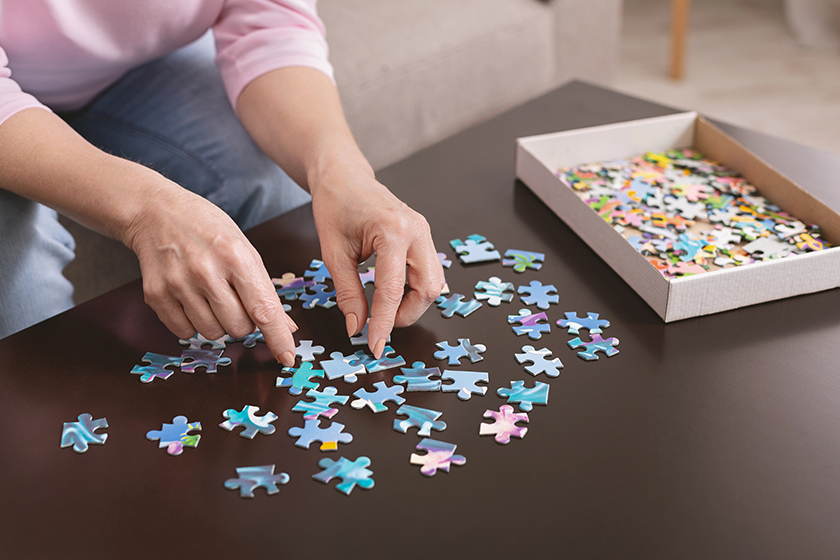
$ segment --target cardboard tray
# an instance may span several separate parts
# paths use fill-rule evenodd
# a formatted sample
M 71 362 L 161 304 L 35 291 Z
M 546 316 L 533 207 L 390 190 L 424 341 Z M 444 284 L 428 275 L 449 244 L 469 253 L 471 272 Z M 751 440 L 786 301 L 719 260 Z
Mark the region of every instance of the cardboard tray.
M 606 262 L 667 322 L 714 313 L 787 297 L 840 287 L 840 247 L 690 276 L 671 279 L 665 277 L 619 233 L 595 212 L 554 174 L 561 167 L 631 157 L 648 151 L 659 152 L 672 148 L 694 148 L 704 155 L 740 173 L 757 188 L 760 194 L 805 223 L 820 224 L 823 239 L 834 245 L 840 244 L 840 215 L 759 158 L 696 112 L 678 114 L 516 139 L 516 174 L 550 209 L 568 225 Z

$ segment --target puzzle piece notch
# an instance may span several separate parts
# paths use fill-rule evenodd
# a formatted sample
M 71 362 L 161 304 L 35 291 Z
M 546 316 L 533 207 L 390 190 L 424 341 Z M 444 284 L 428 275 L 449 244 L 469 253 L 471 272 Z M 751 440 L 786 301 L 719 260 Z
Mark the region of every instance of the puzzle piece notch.
M 315 356 L 323 354 L 325 350 L 324 346 L 317 345 L 313 345 L 313 341 L 309 340 L 301 340 L 295 351 L 296 355 L 301 357 L 302 362 L 310 362 L 315 360 Z
M 450 318 L 456 313 L 463 317 L 467 317 L 482 306 L 482 303 L 474 299 L 466 301 L 462 301 L 465 296 L 461 294 L 453 293 L 448 298 L 444 296 L 439 296 L 436 300 L 436 305 L 441 311 L 442 317 Z
M 486 238 L 477 234 L 472 234 L 463 241 L 456 239 L 450 241 L 450 245 L 458 254 L 462 263 L 466 264 L 495 261 L 501 258 L 500 254 Z
M 466 464 L 466 457 L 454 454 L 457 446 L 452 444 L 428 438 L 424 438 L 416 447 L 417 450 L 426 451 L 425 455 L 412 453 L 410 457 L 410 463 L 414 465 L 420 465 L 422 474 L 429 477 L 434 476 L 438 470 L 449 472 L 450 465 L 455 465 L 460 466 Z
M 218 425 L 228 431 L 233 431 L 234 427 L 241 426 L 244 428 L 239 434 L 242 438 L 253 439 L 257 433 L 261 433 L 265 435 L 270 435 L 274 433 L 276 428 L 270 424 L 279 418 L 270 411 L 261 417 L 256 414 L 260 407 L 250 405 L 246 405 L 240 412 L 233 409 L 228 409 L 223 412 L 223 416 L 228 419 Z
M 222 357 L 223 350 L 186 349 L 182 351 L 182 357 L 184 360 L 181 364 L 180 368 L 182 372 L 191 373 L 195 373 L 196 368 L 203 367 L 207 373 L 217 373 L 217 366 L 227 366 L 231 364 L 231 359 L 227 357 Z
M 524 438 L 529 428 L 516 426 L 516 422 L 529 422 L 529 418 L 527 413 L 514 413 L 514 409 L 511 405 L 503 404 L 498 412 L 491 410 L 486 410 L 483 415 L 484 418 L 493 418 L 494 424 L 480 423 L 479 435 L 494 435 L 495 441 L 500 444 L 508 444 L 511 437 Z
M 549 308 L 551 303 L 559 303 L 559 295 L 556 294 L 556 287 L 550 284 L 544 285 L 539 281 L 533 280 L 526 286 L 519 286 L 517 290 L 523 303 L 527 305 L 536 305 L 539 309 L 546 310 Z M 551 292 L 555 292 L 553 295 Z
M 508 316 L 508 324 L 519 322 L 521 326 L 513 326 L 512 329 L 517 336 L 527 334 L 531 340 L 537 340 L 541 338 L 543 333 L 550 332 L 550 324 L 546 323 L 539 323 L 540 320 L 547 320 L 547 315 L 543 312 L 533 314 L 527 307 L 519 310 L 519 315 Z
M 608 328 L 610 325 L 609 321 L 600 319 L 598 313 L 588 312 L 585 318 L 578 317 L 577 312 L 565 312 L 565 319 L 561 319 L 557 321 L 557 326 L 563 328 L 568 328 L 567 333 L 577 335 L 579 334 L 580 329 L 587 329 L 591 335 L 603 333 L 602 328 Z
M 384 403 L 391 401 L 399 405 L 404 404 L 405 398 L 398 396 L 404 392 L 405 388 L 399 385 L 387 386 L 385 382 L 380 381 L 373 384 L 377 391 L 371 393 L 363 388 L 356 391 L 352 394 L 358 399 L 351 402 L 351 406 L 355 409 L 360 409 L 367 406 L 375 413 L 387 411 L 387 407 Z
M 434 353 L 435 358 L 441 360 L 448 359 L 448 365 L 460 365 L 460 358 L 467 357 L 472 364 L 484 359 L 480 354 L 486 351 L 486 346 L 481 344 L 472 344 L 469 338 L 460 338 L 457 346 L 450 345 L 447 341 L 442 341 L 435 344 L 441 350 Z
M 480 281 L 476 283 L 475 290 L 485 290 L 473 292 L 476 300 L 486 300 L 489 305 L 494 307 L 498 306 L 503 302 L 511 302 L 514 294 L 506 292 L 514 290 L 514 283 L 506 282 L 502 282 L 500 278 L 495 276 L 486 281 Z
M 161 430 L 152 430 L 146 433 L 146 438 L 151 441 L 159 440 L 159 448 L 167 448 L 168 454 L 173 456 L 180 455 L 185 447 L 197 448 L 200 438 L 200 434 L 190 434 L 191 431 L 201 431 L 201 422 L 189 423 L 186 416 L 180 415 L 173 418 L 172 424 L 164 423 Z
M 444 370 L 441 376 L 442 380 L 448 380 L 454 383 L 447 385 L 440 385 L 443 392 L 457 392 L 457 395 L 460 400 L 469 400 L 473 394 L 478 394 L 482 395 L 486 394 L 487 387 L 477 385 L 477 383 L 489 381 L 489 377 L 487 372 L 481 372 L 461 370 Z
M 506 403 L 513 403 L 519 405 L 520 410 L 527 412 L 531 411 L 534 404 L 546 405 L 548 401 L 549 391 L 549 385 L 541 382 L 535 382 L 535 386 L 530 388 L 526 387 L 524 381 L 519 380 L 515 381 L 511 381 L 511 388 L 499 388 L 497 391 L 498 396 L 508 399 Z
M 279 492 L 278 484 L 285 485 L 289 480 L 289 476 L 285 473 L 280 473 L 274 474 L 275 465 L 266 465 L 262 466 L 253 466 L 236 468 L 237 478 L 227 479 L 224 484 L 225 488 L 232 490 L 240 489 L 240 497 L 245 498 L 253 498 L 255 489 L 261 487 L 265 489 L 268 495 L 272 495 Z
M 577 353 L 580 357 L 587 361 L 597 360 L 600 357 L 595 353 L 602 350 L 607 357 L 611 357 L 620 352 L 614 347 L 619 344 L 619 340 L 614 337 L 607 339 L 603 339 L 600 334 L 593 334 L 590 342 L 583 342 L 579 337 L 568 341 L 570 348 L 575 349 L 582 347 L 585 349 Z
M 101 445 L 105 443 L 108 437 L 108 433 L 95 433 L 97 429 L 103 429 L 108 428 L 107 418 L 103 418 L 94 420 L 91 414 L 87 413 L 82 413 L 77 417 L 77 421 L 64 423 L 63 426 L 60 447 L 63 448 L 72 446 L 75 453 L 83 453 L 87 451 L 90 444 L 96 444 Z
M 352 366 L 363 366 L 368 373 L 374 373 L 401 366 L 406 363 L 402 356 L 391 356 L 391 354 L 395 354 L 395 350 L 387 344 L 383 349 L 381 357 L 377 359 L 369 355 L 363 350 L 359 350 L 354 354 L 355 358 L 348 363 Z
M 352 366 L 351 363 L 357 359 L 356 355 L 345 356 L 340 352 L 334 352 L 330 354 L 331 360 L 322 360 L 320 364 L 329 380 L 333 380 L 339 378 L 343 378 L 346 383 L 354 383 L 358 381 L 358 376 L 366 373 L 365 365 L 358 363 Z
M 439 391 L 441 386 L 441 380 L 439 379 L 441 372 L 439 368 L 426 368 L 424 362 L 418 361 L 413 363 L 411 368 L 401 368 L 403 375 L 396 375 L 392 378 L 394 382 L 406 386 L 406 392 L 429 391 Z M 438 377 L 438 379 L 431 379 L 434 377 Z
M 564 366 L 559 358 L 547 359 L 553 352 L 545 347 L 537 351 L 533 346 L 527 345 L 522 347 L 523 353 L 514 355 L 518 363 L 522 364 L 529 361 L 533 364 L 525 367 L 525 370 L 535 376 L 543 373 L 549 377 L 559 377 L 560 371 Z
M 323 283 L 327 278 L 331 280 L 331 276 L 323 261 L 313 258 L 309 266 L 310 270 L 307 270 L 304 275 L 305 278 L 310 278 L 317 283 Z
M 326 285 L 318 283 L 311 287 L 310 290 L 300 296 L 300 299 L 304 302 L 301 306 L 305 309 L 312 309 L 316 306 L 327 308 L 333 307 L 338 304 L 333 299 L 336 295 L 336 290 L 329 290 Z
M 331 406 L 335 403 L 343 405 L 349 400 L 349 396 L 339 395 L 336 387 L 327 387 L 322 391 L 312 389 L 307 392 L 305 397 L 314 399 L 314 402 L 298 401 L 292 409 L 293 412 L 304 412 L 303 420 L 313 420 L 318 419 L 320 415 L 330 420 L 339 410 Z
M 292 376 L 288 378 L 277 376 L 276 383 L 276 387 L 288 387 L 290 394 L 296 396 L 301 394 L 304 390 L 311 389 L 317 389 L 320 382 L 312 381 L 312 378 L 324 378 L 325 371 L 320 369 L 314 369 L 313 362 L 302 362 L 300 366 L 296 368 L 283 367 L 282 372 L 288 373 L 292 373 Z
M 513 267 L 514 272 L 521 273 L 528 269 L 539 270 L 546 256 L 542 253 L 511 249 L 505 252 L 506 259 L 502 259 L 502 266 L 507 267 Z
M 317 441 L 321 442 L 320 451 L 336 451 L 338 448 L 338 443 L 351 443 L 354 437 L 348 433 L 343 433 L 344 425 L 337 422 L 333 422 L 326 428 L 320 428 L 321 419 L 314 420 L 305 420 L 305 424 L 303 428 L 297 427 L 292 427 L 287 431 L 290 436 L 298 438 L 295 444 L 298 447 L 308 449 L 313 441 Z
M 156 378 L 166 380 L 175 372 L 167 366 L 173 366 L 180 367 L 184 360 L 183 357 L 170 356 L 148 352 L 143 356 L 142 361 L 148 363 L 148 365 L 135 365 L 132 369 L 130 373 L 135 374 L 141 374 L 140 381 L 146 383 L 150 383 Z
M 228 334 L 214 340 L 209 339 L 197 332 L 194 336 L 188 339 L 179 339 L 179 343 L 183 346 L 186 346 L 191 349 L 201 349 L 208 345 L 210 350 L 226 349 L 226 343 L 234 340 Z
M 397 416 L 406 416 L 407 418 L 402 420 L 395 419 L 393 425 L 393 429 L 402 433 L 407 433 L 409 427 L 415 427 L 419 429 L 418 436 L 430 437 L 432 429 L 439 431 L 446 430 L 447 424 L 443 421 L 438 420 L 443 413 L 437 411 L 405 404 L 402 404 L 396 411 Z
M 374 473 L 367 468 L 371 463 L 370 459 L 365 456 L 360 456 L 353 462 L 341 456 L 336 462 L 329 458 L 324 458 L 319 461 L 319 467 L 323 469 L 321 473 L 316 473 L 313 478 L 323 483 L 327 484 L 334 478 L 341 478 L 342 482 L 337 485 L 336 489 L 348 496 L 357 485 L 363 489 L 371 489 L 374 485 L 374 481 L 371 477 Z

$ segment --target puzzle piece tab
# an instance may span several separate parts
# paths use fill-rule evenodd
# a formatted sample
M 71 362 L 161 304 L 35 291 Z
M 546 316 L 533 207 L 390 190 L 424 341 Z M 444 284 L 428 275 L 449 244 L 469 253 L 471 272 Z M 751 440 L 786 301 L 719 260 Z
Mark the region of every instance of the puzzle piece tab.
M 393 425 L 393 429 L 402 433 L 407 433 L 408 428 L 415 427 L 419 429 L 418 436 L 429 436 L 432 429 L 439 431 L 443 431 L 447 426 L 445 422 L 437 420 L 443 413 L 436 411 L 404 404 L 396 410 L 396 415 L 400 416 L 404 415 L 408 418 L 401 420 L 395 419 Z
M 204 367 L 207 373 L 217 373 L 217 366 L 227 366 L 231 364 L 231 359 L 227 357 L 222 357 L 223 350 L 187 349 L 182 351 L 183 361 L 180 368 L 182 372 L 194 373 L 198 367 Z
M 519 322 L 521 326 L 513 326 L 512 330 L 519 336 L 526 334 L 533 340 L 541 339 L 542 333 L 550 332 L 550 324 L 546 323 L 538 323 L 542 320 L 547 320 L 547 315 L 543 312 L 534 314 L 527 308 L 519 309 L 519 315 L 514 315 L 508 316 L 508 324 Z
M 501 258 L 500 254 L 486 238 L 477 234 L 472 234 L 463 241 L 456 239 L 450 241 L 450 245 L 458 254 L 461 262 L 466 264 L 473 263 L 495 261 Z
M 560 371 L 564 366 L 558 357 L 551 360 L 547 358 L 552 354 L 551 350 L 544 348 L 537 350 L 532 346 L 528 345 L 522 347 L 523 353 L 514 355 L 518 363 L 532 362 L 532 365 L 525 367 L 525 370 L 535 376 L 543 373 L 549 377 L 556 377 L 560 375 Z
M 174 370 L 167 368 L 170 366 L 180 366 L 185 359 L 182 357 L 177 357 L 148 352 L 143 356 L 142 361 L 150 364 L 145 366 L 135 365 L 130 372 L 133 374 L 140 374 L 140 381 L 146 383 L 152 382 L 156 377 L 165 380 L 173 374 Z
M 90 444 L 104 444 L 108 437 L 108 433 L 94 433 L 98 429 L 103 429 L 108 428 L 107 418 L 103 418 L 94 420 L 91 414 L 87 413 L 83 413 L 78 416 L 77 422 L 65 422 L 63 426 L 60 447 L 63 448 L 72 446 L 76 453 L 83 453 L 87 451 Z
M 542 266 L 542 262 L 546 258 L 543 253 L 511 249 L 505 252 L 506 259 L 502 259 L 502 265 L 506 267 L 513 267 L 514 272 L 521 273 L 528 269 L 539 270 Z
M 501 406 L 499 412 L 488 410 L 483 414 L 483 418 L 490 418 L 494 419 L 494 424 L 481 423 L 480 428 L 479 435 L 494 435 L 496 443 L 505 444 L 509 443 L 511 437 L 523 438 L 528 431 L 528 427 L 520 427 L 516 426 L 516 422 L 529 422 L 529 418 L 527 413 L 515 413 L 512 406 L 506 404 Z
M 385 382 L 380 381 L 373 384 L 377 391 L 372 393 L 362 388 L 352 394 L 358 399 L 351 402 L 351 406 L 356 409 L 360 409 L 367 406 L 375 413 L 387 411 L 387 407 L 384 403 L 391 401 L 399 405 L 405 402 L 405 399 L 399 396 L 405 389 L 401 385 L 387 386 Z
M 260 407 L 250 405 L 246 405 L 240 412 L 233 409 L 228 409 L 223 412 L 223 416 L 228 419 L 218 425 L 228 431 L 232 431 L 237 425 L 245 428 L 238 434 L 242 437 L 252 439 L 257 433 L 261 433 L 265 435 L 272 435 L 275 431 L 275 427 L 270 424 L 279 418 L 270 411 L 261 417 L 256 414 Z
M 600 334 L 593 334 L 591 342 L 583 342 L 580 338 L 576 338 L 568 342 L 570 348 L 574 349 L 582 347 L 585 348 L 577 354 L 586 361 L 598 360 L 597 351 L 603 351 L 607 357 L 612 357 L 620 351 L 613 347 L 619 345 L 619 340 L 614 337 L 607 339 L 603 339 Z
M 317 389 L 319 386 L 319 382 L 312 381 L 312 378 L 320 378 L 324 377 L 324 371 L 319 369 L 314 369 L 312 362 L 302 362 L 298 368 L 292 368 L 284 367 L 281 372 L 292 373 L 292 377 L 286 378 L 277 376 L 276 383 L 276 387 L 288 387 L 290 394 L 296 396 L 301 394 L 304 390 L 311 389 Z
M 277 484 L 286 484 L 289 480 L 288 474 L 282 473 L 274 474 L 275 465 L 265 465 L 263 466 L 253 466 L 236 468 L 237 478 L 232 478 L 225 481 L 224 485 L 227 489 L 234 490 L 239 489 L 241 498 L 253 498 L 255 489 L 261 487 L 265 489 L 268 495 L 276 494 L 279 490 Z
M 428 438 L 424 438 L 415 448 L 419 450 L 428 452 L 424 455 L 412 453 L 410 457 L 410 463 L 414 465 L 420 465 L 422 474 L 426 476 L 433 476 L 438 470 L 449 472 L 450 465 L 455 465 L 460 466 L 465 464 L 466 460 L 464 456 L 454 454 L 457 446 L 456 445 Z
M 441 376 L 442 380 L 449 380 L 453 382 L 452 384 L 442 385 L 440 389 L 444 392 L 457 392 L 457 395 L 460 400 L 469 400 L 473 394 L 477 394 L 484 395 L 487 390 L 487 386 L 478 386 L 477 383 L 489 381 L 489 377 L 487 372 L 481 372 L 461 370 L 445 370 Z
M 441 384 L 439 377 L 441 373 L 439 368 L 426 368 L 424 362 L 417 361 L 413 363 L 411 368 L 401 368 L 402 375 L 396 375 L 392 378 L 395 383 L 406 385 L 406 392 L 427 391 L 439 391 Z M 438 379 L 431 379 L 434 377 L 438 377 Z
M 477 300 L 486 300 L 490 306 L 498 306 L 503 302 L 510 302 L 513 298 L 513 294 L 506 292 L 514 290 L 514 285 L 509 282 L 502 282 L 500 278 L 494 276 L 487 281 L 480 281 L 475 285 L 475 289 L 485 291 L 477 291 L 473 294 Z
M 356 485 L 366 490 L 374 487 L 374 481 L 371 477 L 374 473 L 367 468 L 371 463 L 370 459 L 365 456 L 360 456 L 355 461 L 351 461 L 341 456 L 337 461 L 327 458 L 319 460 L 319 467 L 324 470 L 320 473 L 313 475 L 313 478 L 326 484 L 330 482 L 333 478 L 341 478 L 342 482 L 337 485 L 336 489 L 348 496 Z
M 295 444 L 295 446 L 308 449 L 312 442 L 317 441 L 321 442 L 320 451 L 336 451 L 338 447 L 338 443 L 351 443 L 354 437 L 348 433 L 343 433 L 344 425 L 340 423 L 336 422 L 331 423 L 328 428 L 320 428 L 321 419 L 316 420 L 305 420 L 305 428 L 293 427 L 288 430 L 288 435 L 299 438 Z
M 581 318 L 577 316 L 577 312 L 565 312 L 565 319 L 561 319 L 557 321 L 557 326 L 568 329 L 568 334 L 573 334 L 578 335 L 580 330 L 585 328 L 589 331 L 590 335 L 603 333 L 602 328 L 606 328 L 610 326 L 609 321 L 599 319 L 599 313 L 588 312 L 586 318 Z
M 549 389 L 549 385 L 541 382 L 535 382 L 535 386 L 531 388 L 525 387 L 524 381 L 518 380 L 516 381 L 511 381 L 511 388 L 498 388 L 497 393 L 500 397 L 507 398 L 507 403 L 518 403 L 520 409 L 526 412 L 531 411 L 534 404 L 546 405 L 548 401 Z
M 440 314 L 444 317 L 449 318 L 456 314 L 466 317 L 481 307 L 482 303 L 474 299 L 467 301 L 462 301 L 465 296 L 457 294 L 451 294 L 448 298 L 440 295 L 436 300 L 437 307 L 442 310 Z
M 146 437 L 149 441 L 159 440 L 159 448 L 166 447 L 169 455 L 180 455 L 185 447 L 197 448 L 200 438 L 200 434 L 190 434 L 191 431 L 201 431 L 201 422 L 189 423 L 186 417 L 181 415 L 174 418 L 172 424 L 163 423 L 161 430 L 154 430 L 147 432 Z
M 460 365 L 460 358 L 467 357 L 473 363 L 483 360 L 483 358 L 480 354 L 486 351 L 486 346 L 479 344 L 473 345 L 468 338 L 457 339 L 459 343 L 456 347 L 451 345 L 446 341 L 439 342 L 435 345 L 441 350 L 434 353 L 435 358 L 441 360 L 448 359 L 448 365 Z

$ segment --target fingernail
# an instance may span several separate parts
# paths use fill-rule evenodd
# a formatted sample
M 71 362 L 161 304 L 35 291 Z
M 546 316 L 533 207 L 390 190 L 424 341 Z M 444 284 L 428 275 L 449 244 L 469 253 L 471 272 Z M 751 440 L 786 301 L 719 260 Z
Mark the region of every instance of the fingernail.
M 386 343 L 386 339 L 384 338 L 378 340 L 374 346 L 373 351 L 374 356 L 376 359 L 380 359 Z
M 288 324 L 291 331 L 292 332 L 296 332 L 299 328 L 293 320 L 287 314 L 286 316 L 287 324 Z
M 286 367 L 293 367 L 295 363 L 295 356 L 291 351 L 286 351 L 279 357 L 279 361 Z
M 346 317 L 346 326 L 349 338 L 358 334 L 358 320 L 354 313 L 348 313 Z

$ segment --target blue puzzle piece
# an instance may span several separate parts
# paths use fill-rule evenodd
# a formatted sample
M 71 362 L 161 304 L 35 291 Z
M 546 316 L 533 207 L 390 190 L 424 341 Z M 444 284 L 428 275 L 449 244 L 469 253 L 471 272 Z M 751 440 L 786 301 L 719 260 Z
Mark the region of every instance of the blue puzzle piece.
M 140 374 L 140 381 L 146 383 L 152 382 L 155 378 L 168 379 L 175 371 L 167 368 L 170 366 L 180 366 L 185 358 L 164 355 L 155 353 L 146 353 L 141 360 L 149 364 L 144 366 L 136 365 L 131 370 L 131 374 Z
M 506 292 L 514 290 L 514 285 L 509 282 L 502 282 L 500 278 L 494 276 L 487 281 L 479 281 L 475 286 L 475 290 L 485 290 L 482 292 L 477 291 L 473 294 L 477 300 L 486 300 L 490 306 L 498 306 L 503 302 L 510 302 L 513 298 L 513 294 Z
M 206 347 L 213 350 L 224 349 L 226 348 L 226 343 L 233 341 L 227 334 L 215 340 L 208 339 L 199 333 L 195 333 L 197 334 L 188 339 L 179 339 L 179 343 L 182 345 L 192 349 L 200 349 Z
M 466 297 L 461 294 L 451 294 L 448 298 L 444 296 L 439 296 L 436 300 L 437 307 L 442 310 L 441 313 L 442 317 L 450 318 L 456 313 L 462 317 L 466 317 L 482 306 L 482 303 L 474 299 L 467 301 L 461 301 Z
M 501 258 L 499 252 L 494 248 L 493 244 L 487 241 L 483 236 L 476 234 L 472 234 L 463 241 L 456 239 L 450 241 L 450 245 L 458 254 L 461 262 L 466 264 L 482 262 L 495 261 Z
M 257 416 L 256 412 L 259 410 L 259 406 L 247 405 L 240 412 L 233 409 L 228 409 L 223 412 L 223 416 L 229 419 L 219 424 L 219 426 L 231 432 L 237 425 L 245 428 L 238 434 L 242 437 L 252 439 L 257 433 L 261 433 L 265 435 L 270 435 L 274 433 L 275 427 L 270 424 L 279 418 L 273 413 L 269 411 L 263 416 Z
M 532 362 L 532 366 L 526 366 L 525 370 L 535 376 L 544 373 L 549 377 L 557 377 L 561 373 L 558 371 L 564 367 L 559 358 L 555 358 L 551 360 L 548 359 L 552 352 L 548 348 L 543 348 L 537 351 L 533 346 L 527 345 L 522 347 L 523 353 L 515 355 L 517 362 L 521 364 L 528 361 Z
M 388 409 L 384 402 L 392 401 L 400 405 L 406 400 L 398 395 L 404 392 L 404 387 L 397 385 L 388 387 L 385 382 L 379 382 L 373 383 L 376 391 L 372 393 L 364 389 L 360 389 L 352 394 L 358 399 L 351 402 L 351 406 L 356 409 L 360 409 L 367 406 L 375 413 L 383 412 Z
M 587 329 L 591 335 L 603 333 L 602 328 L 606 328 L 610 326 L 609 321 L 599 319 L 599 313 L 588 312 L 586 318 L 582 318 L 578 317 L 576 312 L 565 312 L 565 319 L 561 319 L 556 322 L 559 327 L 568 329 L 568 334 L 573 334 L 578 335 L 580 329 Z
M 396 415 L 400 416 L 404 414 L 408 418 L 401 420 L 395 419 L 393 425 L 393 429 L 402 433 L 407 433 L 408 427 L 415 427 L 419 429 L 418 436 L 429 436 L 432 429 L 439 431 L 444 430 L 447 426 L 445 422 L 437 420 L 443 413 L 436 411 L 404 404 L 396 410 Z
M 223 350 L 187 349 L 182 351 L 182 357 L 184 360 L 181 365 L 181 372 L 195 373 L 196 368 L 201 367 L 205 368 L 206 373 L 217 373 L 217 366 L 227 366 L 231 364 L 231 359 L 227 357 L 222 357 Z
M 462 370 L 444 370 L 442 376 L 442 380 L 449 380 L 454 383 L 440 386 L 443 392 L 457 392 L 457 395 L 460 400 L 469 400 L 473 394 L 477 394 L 484 395 L 487 390 L 487 386 L 478 386 L 477 383 L 482 382 L 488 382 L 489 378 L 488 373 Z
M 297 277 L 292 273 L 286 273 L 280 279 L 274 278 L 272 280 L 278 297 L 283 298 L 288 301 L 293 301 L 306 292 L 306 288 L 314 286 L 317 283 L 313 280 L 306 280 L 302 277 Z
M 324 377 L 324 371 L 319 369 L 314 369 L 312 362 L 302 362 L 298 368 L 292 368 L 284 367 L 281 372 L 292 373 L 292 377 L 286 378 L 278 376 L 276 382 L 276 387 L 288 387 L 290 394 L 296 396 L 301 394 L 304 390 L 311 389 L 317 389 L 320 383 L 312 381 L 312 378 L 320 378 Z
M 317 284 L 311 288 L 312 292 L 308 291 L 299 297 L 304 302 L 301 306 L 305 309 L 313 309 L 316 305 L 325 308 L 330 308 L 336 305 L 336 303 L 333 299 L 336 295 L 336 290 L 328 290 L 326 285 L 322 284 Z
M 242 342 L 245 348 L 254 348 L 258 342 L 265 343 L 265 340 L 263 335 L 259 329 L 256 329 L 254 332 L 243 337 L 231 339 L 233 341 L 238 342 Z
M 149 441 L 159 440 L 159 448 L 166 447 L 169 455 L 180 455 L 185 447 L 197 447 L 201 436 L 198 434 L 193 435 L 188 432 L 201 430 L 201 422 L 189 423 L 185 416 L 178 416 L 173 419 L 173 424 L 164 423 L 161 430 L 154 430 L 147 432 L 146 437 Z
M 583 347 L 585 349 L 577 353 L 580 357 L 588 361 L 597 360 L 599 356 L 595 355 L 597 351 L 603 351 L 607 357 L 611 357 L 620 351 L 613 347 L 619 345 L 619 340 L 614 337 L 607 339 L 603 339 L 600 334 L 593 334 L 591 342 L 583 342 L 580 338 L 576 338 L 567 342 L 572 349 Z
M 700 240 L 691 240 L 687 234 L 684 233 L 679 235 L 678 241 L 673 244 L 673 250 L 682 252 L 679 256 L 680 260 L 684 262 L 692 262 L 697 254 L 706 244 Z
M 310 278 L 317 283 L 321 283 L 328 279 L 331 279 L 331 276 L 325 265 L 321 260 L 313 259 L 309 266 L 310 270 L 306 271 L 304 275 L 306 278 Z
M 357 363 L 358 357 L 354 355 L 344 356 L 339 352 L 332 352 L 330 360 L 321 360 L 320 365 L 325 372 L 328 379 L 333 380 L 337 378 L 343 378 L 346 383 L 354 383 L 358 380 L 358 376 L 366 373 L 365 365 Z M 352 366 L 350 362 L 355 362 Z
M 538 270 L 542 267 L 542 263 L 546 256 L 542 253 L 511 249 L 505 252 L 506 259 L 502 259 L 502 265 L 506 267 L 513 267 L 514 272 L 521 273 L 528 269 Z
M 295 444 L 299 447 L 308 449 L 312 442 L 317 441 L 323 442 L 319 449 L 322 451 L 336 451 L 338 447 L 338 443 L 349 443 L 353 440 L 353 436 L 348 433 L 342 433 L 345 426 L 343 424 L 335 422 L 331 423 L 328 428 L 320 428 L 321 420 L 305 420 L 305 428 L 293 427 L 288 430 L 288 435 L 299 438 Z
M 374 485 L 374 481 L 371 477 L 374 473 L 367 468 L 371 463 L 370 458 L 363 456 L 359 456 L 355 461 L 351 461 L 341 456 L 337 461 L 327 458 L 319 460 L 319 467 L 324 470 L 320 473 L 313 475 L 313 478 L 326 484 L 330 482 L 333 478 L 341 478 L 342 482 L 337 485 L 336 489 L 348 496 L 356 485 L 364 489 L 371 489 Z
M 439 368 L 426 368 L 424 362 L 418 361 L 413 363 L 411 368 L 401 368 L 403 375 L 394 375 L 393 382 L 400 384 L 406 384 L 406 392 L 425 391 L 439 391 L 441 384 L 440 379 L 430 379 L 433 377 L 439 377 L 441 373 Z
M 550 324 L 544 323 L 539 323 L 540 320 L 547 320 L 547 315 L 543 312 L 532 314 L 527 308 L 519 310 L 519 315 L 508 316 L 508 324 L 519 322 L 521 326 L 513 326 L 512 329 L 518 337 L 526 333 L 532 341 L 540 339 L 543 333 L 550 332 Z
M 465 457 L 461 455 L 455 455 L 456 445 L 428 438 L 424 438 L 415 448 L 419 450 L 425 450 L 427 453 L 423 455 L 412 453 L 410 457 L 410 463 L 416 465 L 421 465 L 421 473 L 426 476 L 433 476 L 439 470 L 449 472 L 450 465 L 463 465 L 466 461 Z
M 224 485 L 227 489 L 234 490 L 239 489 L 241 498 L 254 498 L 254 489 L 261 487 L 265 489 L 268 495 L 276 494 L 279 490 L 277 484 L 286 484 L 289 480 L 288 474 L 284 473 L 274 474 L 275 465 L 266 465 L 235 468 L 238 478 L 232 478 L 225 481 Z
M 339 410 L 331 407 L 334 402 L 343 405 L 349 400 L 349 396 L 337 395 L 337 389 L 333 387 L 326 387 L 323 392 L 313 389 L 309 390 L 306 394 L 306 397 L 314 399 L 314 402 L 298 401 L 292 409 L 295 412 L 304 412 L 303 416 L 304 420 L 314 420 L 321 416 L 329 419 L 333 417 Z
M 534 404 L 546 405 L 548 401 L 549 385 L 541 382 L 535 382 L 535 386 L 531 388 L 526 388 L 523 381 L 511 381 L 511 389 L 501 388 L 497 390 L 497 394 L 501 397 L 507 397 L 507 403 L 518 403 L 521 410 L 527 412 L 532 410 Z
M 549 308 L 550 304 L 559 302 L 559 295 L 556 294 L 556 288 L 554 285 L 543 285 L 541 282 L 534 280 L 527 286 L 520 286 L 517 291 L 520 295 L 521 300 L 527 305 L 535 305 L 540 309 L 545 310 Z
M 94 421 L 90 413 L 83 413 L 78 416 L 78 421 L 74 422 L 67 422 L 63 424 L 62 434 L 60 447 L 63 448 L 73 446 L 75 453 L 82 453 L 87 451 L 89 444 L 104 444 L 108 437 L 108 433 L 94 433 L 98 429 L 108 428 L 108 423 L 105 417 Z
M 348 363 L 352 366 L 362 366 L 366 369 L 368 373 L 374 373 L 401 366 L 406 363 L 402 356 L 397 356 L 391 357 L 390 355 L 396 352 L 391 346 L 386 345 L 383 349 L 380 359 L 377 359 L 360 350 L 355 353 L 355 358 Z
M 486 351 L 486 346 L 479 344 L 473 345 L 468 338 L 458 339 L 459 344 L 456 346 L 450 345 L 446 340 L 435 344 L 441 350 L 433 354 L 435 358 L 441 360 L 448 359 L 448 365 L 460 365 L 460 358 L 466 357 L 473 363 L 483 360 L 483 358 L 480 354 Z

